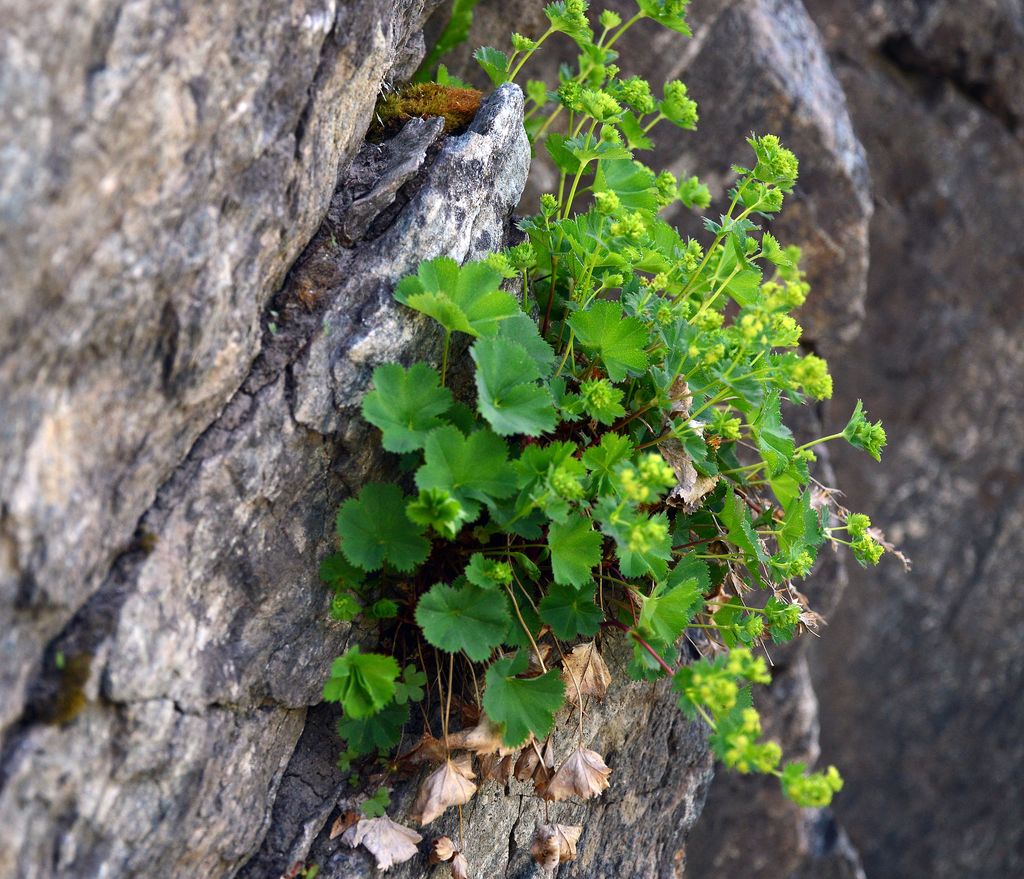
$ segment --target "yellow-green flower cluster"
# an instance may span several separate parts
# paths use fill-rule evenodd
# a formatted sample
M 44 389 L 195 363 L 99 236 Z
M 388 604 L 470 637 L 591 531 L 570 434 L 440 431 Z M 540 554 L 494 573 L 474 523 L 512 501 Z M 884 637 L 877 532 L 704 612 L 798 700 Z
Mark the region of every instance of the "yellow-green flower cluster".
M 801 306 L 805 302 L 810 288 L 808 283 L 800 281 L 785 281 L 781 283 L 771 281 L 763 284 L 761 289 L 764 305 L 769 311 L 791 311 Z
M 618 195 L 614 192 L 610 191 L 598 191 L 594 193 L 594 199 L 597 210 L 601 215 L 610 216 L 616 214 L 621 210 L 621 202 Z
M 831 398 L 833 391 L 833 385 L 832 378 L 828 371 L 828 366 L 825 360 L 813 354 L 808 354 L 793 365 L 791 371 L 791 376 L 794 382 L 806 393 L 815 399 L 822 400 Z
M 611 225 L 610 230 L 613 235 L 635 241 L 639 240 L 646 234 L 646 227 L 642 213 L 636 211 L 620 215 Z
M 657 192 L 658 203 L 660 207 L 664 207 L 675 201 L 678 196 L 678 182 L 676 176 L 669 171 L 664 171 L 657 175 L 655 182 Z
M 612 121 L 620 117 L 624 109 L 612 96 L 603 90 L 591 89 L 583 89 L 580 93 L 580 99 L 583 109 L 592 117 L 602 122 Z
M 825 772 L 804 775 L 804 766 L 799 763 L 788 764 L 783 772 L 782 784 L 788 796 L 800 806 L 812 808 L 823 808 L 831 802 L 834 793 L 842 789 L 843 781 L 837 769 L 830 765 Z
M 513 33 L 511 40 L 513 48 L 517 53 L 522 52 L 528 52 L 533 50 L 537 45 L 535 41 L 519 33 Z
M 676 485 L 676 476 L 671 467 L 658 454 L 647 454 L 640 459 L 636 468 L 629 466 L 623 467 L 619 472 L 619 480 L 624 496 L 634 503 L 649 503 L 654 501 L 667 489 Z
M 725 440 L 730 441 L 740 440 L 741 434 L 742 420 L 738 417 L 730 417 L 728 411 L 716 408 L 711 414 L 711 419 L 709 425 L 711 432 Z
M 762 731 L 760 718 L 756 710 L 748 708 L 742 711 L 740 727 L 728 735 L 727 744 L 722 755 L 723 761 L 729 766 L 743 773 L 754 771 L 768 773 L 775 771 L 781 759 L 782 753 L 780 745 L 773 741 L 757 743 Z
M 681 128 L 694 129 L 699 119 L 696 102 L 689 97 L 686 85 L 679 80 L 666 83 L 663 93 L 664 97 L 659 107 L 660 111 L 666 119 Z
M 549 477 L 549 483 L 553 491 L 565 500 L 578 500 L 584 496 L 584 489 L 579 477 L 574 468 L 563 463 L 562 465 L 552 470 Z
M 771 316 L 771 327 L 769 341 L 773 347 L 797 347 L 802 334 L 802 328 L 790 315 L 777 313 Z
M 777 186 L 784 192 L 791 190 L 796 182 L 798 174 L 798 160 L 791 151 L 782 146 L 780 139 L 775 135 L 770 134 L 748 139 L 758 160 L 753 172 L 754 176 L 760 181 Z
M 620 81 L 616 84 L 616 97 L 641 115 L 653 112 L 655 108 L 655 101 L 651 93 L 649 83 L 640 77 L 635 76 L 628 79 Z
M 628 532 L 627 545 L 630 552 L 642 553 L 646 552 L 665 542 L 668 537 L 668 528 L 665 522 L 657 519 L 650 519 L 636 522 L 629 527 Z

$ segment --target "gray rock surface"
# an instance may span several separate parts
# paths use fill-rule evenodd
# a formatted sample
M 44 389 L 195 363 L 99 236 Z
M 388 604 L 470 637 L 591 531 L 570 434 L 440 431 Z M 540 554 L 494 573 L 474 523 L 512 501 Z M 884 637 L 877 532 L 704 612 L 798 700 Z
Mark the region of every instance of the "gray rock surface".
M 835 811 L 859 847 L 869 876 L 999 879 L 1024 874 L 1024 823 L 1019 806 L 1024 766 L 1024 701 L 1024 598 L 1021 591 L 1024 449 L 1024 294 L 1024 243 L 1005 229 L 1019 226 L 1024 202 L 1024 141 L 1019 124 L 1024 45 L 1024 7 L 1019 3 L 815 3 L 808 3 L 828 42 L 872 167 L 876 211 L 872 222 L 868 314 L 863 333 L 837 369 L 837 417 L 861 395 L 887 426 L 892 441 L 881 467 L 856 453 L 841 456 L 836 467 L 854 508 L 867 510 L 914 559 L 910 576 L 891 560 L 872 572 L 854 571 L 851 586 L 814 660 L 823 712 L 822 747 L 844 768 L 848 782 Z
M 381 79 L 409 67 L 404 48 L 434 4 L 419 0 L 396 5 L 385 0 L 214 3 L 203 5 L 154 2 L 51 3 L 42 11 L 32 3 L 4 2 L 0 8 L 4 29 L 0 69 L 0 127 L 4 132 L 0 195 L 4 257 L 0 262 L 5 307 L 0 322 L 0 612 L 5 623 L 0 634 L 0 730 L 20 716 L 28 681 L 39 671 L 43 648 L 96 591 L 164 483 L 244 382 L 263 343 L 261 320 L 269 299 L 318 226 L 332 196 L 340 163 L 351 159 L 363 138 Z
M 656 685 L 628 682 L 625 671 L 628 650 L 619 639 L 607 642 L 604 653 L 615 681 L 604 704 L 587 700 L 584 729 L 586 745 L 602 754 L 612 769 L 611 786 L 601 797 L 588 804 L 569 802 L 550 804 L 550 821 L 584 826 L 576 861 L 562 866 L 557 874 L 564 879 L 616 879 L 625 875 L 650 879 L 676 879 L 686 868 L 686 837 L 699 816 L 714 772 L 703 725 L 686 721 L 677 708 L 677 700 L 664 680 Z M 532 786 L 512 780 L 505 790 L 490 780 L 463 809 L 466 832 L 466 852 L 472 876 L 502 876 L 508 879 L 540 879 L 548 875 L 533 862 L 528 849 L 537 824 L 544 823 L 544 806 L 532 793 Z M 373 861 L 363 849 L 351 850 L 338 839 L 330 841 L 324 831 L 312 849 L 311 860 L 321 865 L 326 879 L 354 879 L 370 875 Z M 554 738 L 558 761 L 577 746 L 578 714 L 565 710 L 559 716 Z M 436 879 L 450 875 L 447 865 L 430 869 L 423 855 L 390 872 L 398 879 L 430 876 Z M 422 830 L 424 855 L 430 840 L 443 835 L 458 839 L 458 817 L 453 809 Z M 415 795 L 419 775 L 393 791 L 393 813 L 400 817 Z M 339 812 L 352 805 L 352 799 L 342 796 Z
M 50 346 L 12 347 L 27 337 L 16 307 L 36 278 L 12 275 L 13 302 L 4 329 L 4 674 L 3 696 L 8 727 L 0 759 L 0 873 L 30 877 L 103 875 L 230 876 L 257 850 L 268 827 L 274 794 L 332 659 L 352 636 L 347 626 L 330 623 L 314 571 L 328 544 L 334 509 L 350 484 L 360 484 L 378 461 L 375 442 L 347 424 L 375 363 L 415 348 L 428 355 L 436 338 L 423 322 L 398 322 L 390 295 L 394 281 L 423 258 L 445 252 L 459 259 L 481 255 L 501 241 L 525 179 L 528 157 L 519 91 L 507 88 L 491 99 L 468 134 L 441 144 L 437 123 L 420 123 L 421 136 L 384 163 L 412 177 L 378 228 L 367 228 L 358 247 L 342 249 L 329 220 L 311 254 L 333 250 L 334 278 L 308 258 L 270 303 L 281 276 L 331 203 L 338 166 L 353 152 L 368 124 L 380 77 L 388 72 L 423 15 L 422 5 L 379 5 L 295 21 L 294 28 L 320 28 L 326 60 L 308 71 L 300 100 L 286 91 L 267 102 L 274 113 L 305 113 L 304 154 L 292 127 L 279 143 L 257 144 L 266 166 L 235 226 L 192 241 L 199 273 L 166 278 L 168 301 L 192 302 L 191 327 L 181 331 L 171 356 L 187 360 L 191 377 L 184 386 L 160 385 L 164 351 L 150 338 L 145 284 L 115 303 L 83 280 L 80 295 L 52 302 L 55 324 L 76 309 L 91 319 L 74 333 L 56 326 Z M 293 20 L 283 13 L 268 21 L 238 12 L 255 31 L 250 60 L 275 82 L 303 76 L 304 66 L 275 65 L 274 51 L 306 53 L 292 30 L 259 32 Z M 375 189 L 363 160 L 334 200 L 340 218 Z M 237 184 L 228 162 L 237 143 L 227 132 L 209 163 L 224 162 L 228 190 Z M 161 260 L 176 248 L 148 226 L 148 259 Z M 211 56 L 242 49 L 216 28 L 206 35 Z M 95 234 L 103 223 L 56 227 L 53 241 Z M 134 331 L 128 338 L 96 336 L 104 320 L 119 320 Z M 197 212 L 211 198 L 226 198 L 211 181 L 191 192 Z M 175 218 L 156 202 L 143 215 L 161 230 Z M 212 345 L 221 367 L 216 376 L 203 369 L 201 347 Z M 325 436 L 296 418 L 298 411 L 340 429 Z M 285 210 L 280 198 L 289 184 L 305 212 Z M 80 192 L 62 191 L 68 210 L 85 210 Z M 4 204 L 23 208 L 24 194 L 8 185 Z M 234 281 L 229 269 L 235 250 L 249 254 Z M 199 64 L 186 46 L 170 65 Z M 58 392 L 68 410 L 52 411 L 48 389 Z M 96 268 L 119 278 L 131 275 L 120 264 Z M 200 388 L 203 406 L 190 405 L 189 382 Z M 51 428 L 62 417 L 78 425 L 69 433 Z M 83 524 L 72 534 L 57 527 L 73 518 Z M 26 268 L 36 270 L 49 259 L 35 253 Z M 111 252 L 122 261 L 131 253 L 123 242 Z M 37 490 L 42 477 L 52 478 L 50 496 Z M 204 271 L 217 265 L 227 272 L 212 280 Z M 253 235 L 252 222 L 278 229 Z M 75 468 L 61 469 L 66 455 L 77 456 Z M 246 59 L 232 56 L 236 79 Z M 90 507 L 75 504 L 91 488 Z M 84 150 L 80 162 L 100 159 Z

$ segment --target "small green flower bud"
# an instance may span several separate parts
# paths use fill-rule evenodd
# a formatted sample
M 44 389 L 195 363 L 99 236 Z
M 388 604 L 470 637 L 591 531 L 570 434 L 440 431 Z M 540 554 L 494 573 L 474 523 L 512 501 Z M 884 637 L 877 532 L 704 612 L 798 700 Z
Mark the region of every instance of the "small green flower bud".
M 517 52 L 528 52 L 533 50 L 537 45 L 535 41 L 518 33 L 514 33 L 512 36 L 512 43 L 513 49 Z

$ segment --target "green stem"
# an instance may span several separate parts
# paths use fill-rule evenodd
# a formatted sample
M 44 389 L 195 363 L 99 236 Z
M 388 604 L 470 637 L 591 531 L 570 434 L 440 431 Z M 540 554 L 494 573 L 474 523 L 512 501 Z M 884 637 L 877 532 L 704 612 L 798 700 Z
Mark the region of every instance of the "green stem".
M 713 732 L 717 732 L 717 725 L 711 717 L 701 705 L 695 704 L 695 709 L 709 726 Z
M 542 673 L 546 673 L 546 668 L 543 657 L 521 613 L 520 609 L 513 592 L 509 586 L 505 586 L 506 590 L 512 602 L 516 616 L 531 645 L 538 660 Z
M 663 120 L 667 118 L 663 114 L 659 112 L 651 122 L 643 128 L 643 132 L 646 134 L 658 123 Z
M 609 48 L 631 27 L 637 22 L 645 18 L 646 18 L 646 12 L 640 11 L 622 25 L 620 29 L 616 33 L 603 48 Z
M 538 40 L 529 52 L 525 53 L 523 57 L 516 66 L 509 74 L 507 81 L 512 83 L 524 65 L 544 42 L 556 31 L 550 27 Z
M 441 371 L 441 386 L 444 387 L 446 382 L 446 377 L 448 365 L 451 334 L 451 330 L 446 329 L 443 347 Z
M 844 434 L 842 432 L 823 437 L 804 444 L 796 448 L 796 451 L 802 451 L 823 443 L 843 438 Z
M 582 162 L 575 176 L 570 190 L 568 199 L 564 205 L 562 216 L 563 220 L 567 219 L 578 188 L 579 183 L 586 168 L 592 160 L 588 159 Z M 597 124 L 595 120 L 588 133 L 588 137 L 593 136 L 593 131 Z
M 554 378 L 557 378 L 561 373 L 573 349 L 574 339 L 574 330 L 570 329 L 570 336 L 561 361 L 558 368 L 554 374 Z

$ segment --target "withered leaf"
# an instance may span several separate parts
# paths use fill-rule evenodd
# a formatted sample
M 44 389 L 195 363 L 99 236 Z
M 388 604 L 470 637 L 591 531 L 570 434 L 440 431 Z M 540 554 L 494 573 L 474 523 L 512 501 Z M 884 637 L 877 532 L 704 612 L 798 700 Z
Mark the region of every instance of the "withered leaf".
M 608 778 L 612 770 L 605 764 L 602 757 L 596 752 L 580 746 L 571 754 L 557 771 L 546 787 L 545 794 L 547 798 L 557 801 L 566 799 L 574 795 L 587 799 L 598 795 L 610 785 Z
M 466 754 L 455 756 L 451 761 L 456 771 L 466 779 L 472 780 L 476 777 L 472 767 L 472 759 L 470 755 Z
M 331 841 L 339 836 L 358 821 L 360 816 L 358 812 L 351 810 L 347 810 L 337 817 L 333 823 L 329 835 Z
M 565 683 L 566 699 L 574 704 L 578 702 L 579 695 L 588 695 L 603 699 L 611 682 L 611 676 L 606 664 L 597 649 L 595 642 L 591 641 L 577 646 L 564 659 L 562 676 Z
M 481 781 L 493 780 L 500 785 L 506 784 L 512 776 L 514 764 L 513 757 L 510 755 L 503 757 L 497 754 L 491 754 L 480 757 L 480 773 Z
M 666 499 L 666 503 L 675 506 L 682 506 L 685 511 L 692 512 L 704 497 L 713 490 L 719 481 L 717 476 L 713 477 L 704 476 L 698 473 L 681 442 L 672 437 L 659 443 L 658 448 L 663 458 L 672 468 L 676 476 L 677 484 L 671 491 Z
M 537 826 L 531 845 L 531 854 L 536 862 L 545 870 L 552 871 L 560 864 L 576 859 L 576 846 L 582 832 L 583 827 L 557 824 L 543 824 Z
M 446 836 L 442 836 L 433 840 L 429 857 L 430 864 L 436 864 L 450 860 L 457 853 L 457 848 L 450 838 Z
M 502 758 L 493 777 L 500 785 L 507 785 L 513 775 L 514 762 L 512 754 Z
M 669 396 L 672 403 L 670 411 L 672 415 L 684 419 L 688 419 L 691 411 L 692 401 L 692 393 L 689 388 L 687 381 L 680 376 L 676 378 L 671 387 L 669 392 Z
M 420 787 L 411 811 L 411 818 L 422 825 L 426 825 L 439 816 L 449 807 L 466 803 L 478 789 L 471 779 L 473 771 L 463 763 L 457 766 L 453 760 L 446 760 L 444 764 L 425 778 Z M 465 774 L 468 770 L 469 776 Z
M 549 770 L 553 770 L 555 765 L 555 759 L 552 739 L 549 737 L 545 743 L 541 753 L 541 762 L 543 767 Z
M 503 756 L 514 753 L 516 748 L 508 748 L 503 745 L 503 731 L 484 714 L 475 727 L 449 734 L 448 739 L 449 746 L 454 749 L 461 749 L 470 750 L 477 754 L 484 754 L 497 753 Z
M 397 762 L 409 765 L 415 765 L 427 762 L 431 763 L 443 761 L 446 757 L 446 751 L 443 743 L 426 731 L 413 748 L 398 757 Z
M 515 778 L 519 781 L 524 782 L 532 778 L 536 769 L 540 762 L 540 755 L 532 742 L 524 747 L 515 763 L 514 770 Z
M 481 782 L 494 778 L 495 773 L 502 759 L 498 754 L 488 754 L 479 757 L 479 770 Z
M 343 834 L 342 841 L 353 848 L 361 844 L 376 858 L 377 868 L 386 871 L 392 866 L 409 860 L 418 852 L 417 845 L 423 837 L 414 830 L 396 822 L 385 815 L 377 818 L 360 820 Z
M 546 644 L 540 644 L 538 648 L 540 655 L 531 650 L 529 655 L 528 664 L 524 677 L 535 677 L 545 672 L 547 667 L 552 649 L 550 645 Z M 544 666 L 540 665 L 543 658 Z
M 532 777 L 536 794 L 541 798 L 550 799 L 547 790 L 554 773 L 555 759 L 552 741 L 550 737 L 545 743 L 540 753 L 538 762 L 534 770 Z
M 452 858 L 450 866 L 451 872 L 453 879 L 468 879 L 468 862 L 464 854 L 459 852 Z

